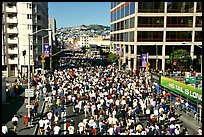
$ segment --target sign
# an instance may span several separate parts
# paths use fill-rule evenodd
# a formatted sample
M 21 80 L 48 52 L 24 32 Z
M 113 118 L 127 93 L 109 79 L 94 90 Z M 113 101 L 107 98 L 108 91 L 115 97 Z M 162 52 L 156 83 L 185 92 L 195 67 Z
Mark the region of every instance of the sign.
M 46 57 L 45 54 L 42 54 L 41 57 L 43 59 Z
M 150 63 L 148 62 L 147 61 L 146 66 L 150 66 Z
M 142 54 L 142 68 L 145 68 L 146 67 L 147 59 L 147 54 Z
M 34 89 L 25 89 L 25 97 L 34 97 Z
M 149 70 L 149 67 L 147 65 L 146 70 Z
M 161 76 L 161 84 L 160 82 L 161 86 L 162 86 L 178 94 L 182 95 L 187 98 L 196 102 L 201 103 L 202 103 L 202 90 L 187 85 L 171 79 L 163 76 Z
M 50 50 L 49 49 L 49 44 L 48 43 L 44 43 L 44 53 L 46 57 L 49 57 Z
M 116 47 L 116 55 L 119 55 L 120 53 L 120 47 Z
M 45 63 L 45 60 L 43 59 L 40 61 L 43 63 Z

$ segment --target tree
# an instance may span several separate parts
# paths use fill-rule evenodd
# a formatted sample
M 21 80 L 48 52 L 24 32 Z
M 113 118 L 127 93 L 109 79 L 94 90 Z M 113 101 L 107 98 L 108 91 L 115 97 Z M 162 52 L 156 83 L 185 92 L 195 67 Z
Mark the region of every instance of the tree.
M 166 62 L 167 64 L 174 65 L 180 68 L 181 69 L 185 68 L 183 67 L 191 66 L 192 61 L 191 57 L 187 51 L 182 49 L 178 49 L 180 50 L 176 50 L 171 53 L 169 58 Z
M 84 54 L 85 54 L 87 50 L 86 47 L 87 46 L 85 46 L 81 47 L 82 50 Z
M 118 64 L 118 59 L 119 59 L 118 55 L 111 53 L 108 55 L 108 59 L 111 64 L 115 63 Z

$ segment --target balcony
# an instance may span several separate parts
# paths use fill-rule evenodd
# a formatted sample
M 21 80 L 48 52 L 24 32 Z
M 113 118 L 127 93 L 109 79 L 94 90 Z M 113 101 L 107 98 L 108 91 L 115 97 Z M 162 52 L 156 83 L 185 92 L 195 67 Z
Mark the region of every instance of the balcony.
M 13 59 L 8 59 L 8 64 L 18 64 L 18 60 L 17 57 Z
M 15 17 L 11 18 L 7 17 L 7 23 L 18 23 L 17 18 L 18 17 Z
M 17 47 L 12 49 L 10 48 L 8 48 L 8 54 L 18 54 L 18 48 Z
M 6 8 L 6 12 L 9 13 L 17 13 L 17 9 L 16 6 L 7 6 Z
M 12 28 L 11 30 L 11 28 L 7 28 L 7 33 L 18 33 L 18 31 L 16 27 Z
M 15 39 L 9 39 L 8 37 L 8 44 L 18 44 L 18 39 L 17 38 Z

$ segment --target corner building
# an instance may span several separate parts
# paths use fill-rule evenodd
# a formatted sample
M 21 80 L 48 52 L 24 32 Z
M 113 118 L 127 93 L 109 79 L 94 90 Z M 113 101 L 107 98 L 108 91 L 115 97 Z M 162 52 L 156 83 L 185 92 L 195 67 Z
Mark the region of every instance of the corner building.
M 169 56 L 172 52 L 174 46 L 174 50 L 180 49 L 184 49 L 188 51 L 194 62 L 193 66 L 195 66 L 199 58 L 202 53 L 202 49 L 198 47 L 202 45 L 202 2 L 111 2 L 111 11 L 110 9 L 111 17 L 111 52 L 116 52 L 116 47 L 120 47 L 121 53 L 121 58 L 122 64 L 126 63 L 130 69 L 135 70 L 139 70 L 141 65 L 140 57 L 142 53 L 148 53 L 149 57 L 148 61 L 150 62 L 150 68 L 156 68 L 156 55 L 158 55 L 157 59 L 158 59 L 157 65 L 158 69 L 164 71 L 172 67 L 165 63 Z M 156 53 L 156 47 L 158 52 Z
M 28 76 L 28 66 L 30 59 L 30 68 L 31 72 L 29 73 L 34 72 L 34 64 L 36 67 L 38 63 L 42 64 L 40 56 L 42 53 L 42 37 L 48 33 L 46 31 L 42 31 L 31 36 L 29 42 L 28 37 L 28 35 L 33 33 L 39 30 L 48 28 L 48 2 L 3 2 L 2 5 L 2 75 L 6 77 L 17 77 L 20 72 L 21 76 L 26 75 Z M 30 42 L 30 58 L 28 55 L 29 44 Z M 27 55 L 23 56 L 23 53 L 24 49 Z

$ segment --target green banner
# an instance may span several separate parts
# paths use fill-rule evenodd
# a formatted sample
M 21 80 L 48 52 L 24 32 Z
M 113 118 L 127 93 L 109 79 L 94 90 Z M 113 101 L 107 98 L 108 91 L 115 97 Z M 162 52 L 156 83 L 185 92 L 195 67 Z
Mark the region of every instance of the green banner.
M 160 85 L 178 94 L 183 95 L 183 96 L 192 100 L 196 102 L 202 102 L 202 90 L 195 88 L 179 82 L 163 76 L 161 76 L 161 81 Z

